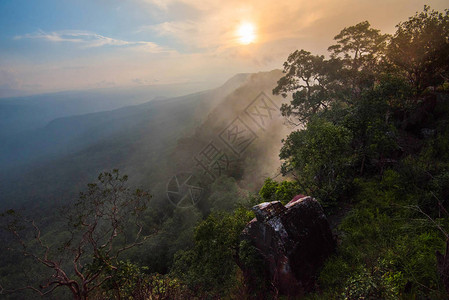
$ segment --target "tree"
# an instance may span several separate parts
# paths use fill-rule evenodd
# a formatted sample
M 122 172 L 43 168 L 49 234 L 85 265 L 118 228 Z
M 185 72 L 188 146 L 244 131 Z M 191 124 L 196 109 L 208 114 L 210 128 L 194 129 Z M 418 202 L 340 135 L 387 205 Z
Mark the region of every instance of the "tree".
M 339 57 L 343 59 L 347 68 L 354 70 L 360 71 L 362 68 L 371 67 L 377 63 L 385 52 L 386 42 L 388 36 L 380 33 L 380 31 L 370 27 L 369 21 L 365 21 L 344 29 L 337 35 L 333 38 L 338 42 L 327 49 L 331 52 L 331 57 L 335 58 Z
M 393 114 L 400 109 L 403 109 L 411 96 L 410 87 L 402 78 L 391 76 L 381 76 L 377 84 L 374 89 L 363 94 L 357 102 L 347 110 L 344 119 L 341 123 L 352 132 L 352 139 L 351 143 L 355 156 L 355 164 L 359 169 L 359 174 L 363 175 L 367 167 L 382 174 L 386 164 L 395 162 L 399 153 L 398 138 L 398 129 L 394 126 L 395 120 Z
M 337 43 L 336 45 L 332 45 L 328 49 L 331 53 L 331 57 L 335 59 L 340 58 L 342 63 L 342 68 L 338 71 L 339 77 L 345 80 L 343 86 L 349 88 L 348 95 L 358 98 L 364 90 L 371 89 L 375 82 L 379 72 L 380 62 L 384 60 L 386 46 L 387 44 L 388 35 L 380 34 L 379 30 L 370 27 L 369 21 L 365 21 L 343 29 L 339 34 L 334 37 Z
M 339 179 L 345 177 L 344 174 L 347 168 L 351 163 L 351 157 L 352 153 L 350 145 L 352 136 L 350 131 L 346 128 L 318 118 L 313 118 L 307 125 L 305 129 L 292 132 L 285 141 L 279 155 L 284 162 L 281 168 L 284 175 L 293 170 L 296 178 L 302 186 L 308 187 L 310 190 L 306 191 L 317 197 L 326 199 L 331 196 L 334 197 L 337 195 L 336 190 L 340 184 Z
M 185 281 L 189 286 L 193 290 L 200 294 L 202 298 L 210 298 L 221 297 L 231 290 L 236 285 L 236 275 L 237 269 L 236 260 L 238 257 L 239 245 L 240 241 L 239 237 L 246 224 L 255 216 L 252 212 L 242 207 L 240 207 L 231 214 L 223 212 L 213 212 L 195 228 L 195 246 L 188 250 L 180 251 L 175 255 L 175 259 L 171 274 Z
M 309 121 L 311 116 L 328 111 L 332 106 L 351 105 L 361 96 L 364 91 L 372 89 L 376 81 L 380 63 L 384 58 L 386 43 L 388 35 L 380 34 L 379 30 L 371 28 L 369 22 L 366 21 L 344 29 L 334 38 L 338 43 L 328 48 L 331 53 L 331 58 L 327 60 L 323 56 L 313 55 L 309 52 L 304 50 L 297 50 L 289 55 L 284 65 L 284 76 L 278 81 L 277 86 L 273 90 L 273 94 L 280 94 L 285 98 L 290 92 L 292 96 L 291 104 L 282 104 L 281 111 L 283 115 L 297 119 L 288 121 L 296 125 Z
M 448 232 L 449 220 L 447 214 L 449 151 L 448 103 L 447 99 L 449 47 L 448 12 L 438 13 L 426 7 L 423 12 L 398 25 L 398 31 L 391 37 L 382 34 L 365 22 L 344 29 L 335 37 L 336 45 L 329 47 L 332 57 L 328 60 L 301 50 L 293 53 L 284 65 L 284 75 L 273 92 L 292 96 L 290 104 L 283 107 L 287 115 L 295 117 L 304 125 L 300 130 L 294 131 L 283 141 L 280 158 L 284 160 L 281 171 L 294 175 L 305 194 L 317 197 L 325 207 L 333 200 L 341 201 L 334 217 L 339 218 L 340 213 L 345 214 L 337 229 L 340 242 L 338 252 L 326 264 L 320 276 L 320 290 L 312 298 L 374 298 L 378 299 L 415 298 L 448 299 L 442 283 L 447 284 L 449 254 L 441 254 L 448 247 L 447 234 L 441 235 L 435 232 L 433 226 Z M 279 184 L 268 178 L 260 192 L 261 197 L 270 199 L 276 194 Z M 321 92 L 320 83 L 314 78 L 326 78 L 326 93 Z M 308 91 L 324 99 L 309 97 Z M 334 69 L 328 63 L 332 61 L 340 68 Z M 312 75 L 307 86 L 307 73 Z M 417 212 L 410 211 L 410 207 L 417 207 Z
M 388 60 L 402 73 L 403 73 L 414 86 L 417 92 L 420 93 L 430 86 L 436 86 L 449 80 L 449 10 L 446 9 L 444 14 L 433 10 L 430 10 L 429 6 L 425 6 L 423 11 L 416 14 L 407 21 L 398 24 L 396 33 L 394 35 L 388 48 Z
M 259 196 L 265 201 L 281 201 L 282 204 L 285 205 L 295 197 L 300 191 L 300 189 L 296 182 L 288 181 L 277 182 L 270 178 L 266 178 L 264 184 L 259 192 Z
M 236 180 L 232 177 L 220 176 L 212 183 L 210 188 L 211 192 L 208 201 L 210 203 L 212 211 L 233 211 L 234 208 L 243 202 L 244 193 L 237 184 Z
M 51 270 L 51 274 L 38 288 L 31 285 L 12 290 L 1 288 L 1 294 L 16 292 L 20 290 L 31 289 L 42 295 L 48 294 L 60 287 L 65 287 L 69 289 L 75 299 L 88 299 L 89 294 L 100 288 L 106 283 L 110 284 L 120 271 L 120 254 L 129 249 L 141 244 L 150 234 L 141 221 L 142 214 L 147 208 L 150 198 L 149 193 L 139 190 L 133 191 L 126 185 L 127 175 L 121 177 L 117 169 L 110 172 L 101 173 L 98 177 L 99 182 L 89 184 L 86 192 L 81 193 L 79 199 L 72 205 L 68 207 L 68 227 L 65 233 L 70 237 L 56 251 L 55 246 L 47 243 L 48 238 L 42 235 L 41 230 L 34 220 L 24 217 L 14 211 L 10 210 L 3 215 L 7 220 L 5 228 L 11 233 L 20 246 L 17 250 L 25 256 L 30 257 L 36 262 Z
M 288 58 L 284 65 L 283 73 L 287 74 L 279 80 L 277 87 L 273 89 L 273 94 L 277 95 L 281 94 L 283 97 L 287 97 L 288 93 L 292 93 L 292 100 L 289 105 L 283 104 L 281 108 L 282 115 L 288 117 L 293 116 L 300 122 L 292 121 L 290 122 L 297 125 L 303 122 L 305 122 L 313 115 L 322 110 L 327 110 L 333 99 L 335 89 L 335 85 L 338 85 L 338 81 L 334 75 L 339 67 L 338 60 L 325 61 L 324 56 L 313 55 L 309 52 L 304 50 L 297 50 L 288 56 Z

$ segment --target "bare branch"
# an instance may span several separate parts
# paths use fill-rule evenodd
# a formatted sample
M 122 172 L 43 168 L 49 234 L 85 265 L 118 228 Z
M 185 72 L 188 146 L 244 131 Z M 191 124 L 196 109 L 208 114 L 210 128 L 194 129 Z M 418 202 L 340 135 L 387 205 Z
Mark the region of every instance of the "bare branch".
M 416 211 L 420 213 L 426 217 L 435 227 L 441 231 L 446 238 L 447 239 L 449 239 L 449 235 L 441 226 L 441 225 L 436 222 L 435 221 L 434 219 L 427 214 L 417 205 L 414 205 L 410 206 L 405 206 Z
M 112 277 L 107 271 L 112 270 L 117 270 L 117 259 L 122 252 L 142 244 L 149 236 L 142 236 L 144 227 L 139 219 L 142 212 L 146 207 L 145 202 L 149 200 L 149 194 L 139 192 L 133 193 L 125 184 L 127 178 L 119 176 L 118 172 L 114 170 L 112 173 L 104 173 L 99 176 L 100 184 L 89 184 L 89 190 L 81 194 L 79 199 L 70 211 L 68 232 L 70 233 L 70 239 L 62 246 L 72 257 L 64 264 L 59 260 L 50 257 L 51 249 L 42 238 L 41 230 L 34 220 L 22 219 L 34 235 L 31 240 L 27 240 L 16 220 L 10 223 L 7 228 L 13 235 L 20 245 L 19 252 L 53 271 L 52 275 L 39 288 L 29 285 L 16 289 L 7 290 L 0 286 L 0 294 L 16 292 L 22 290 L 30 289 L 42 296 L 50 293 L 59 286 L 67 286 L 75 298 L 80 299 L 101 286 L 104 282 Z M 117 249 L 114 244 L 114 240 L 120 235 L 124 234 L 124 227 L 132 221 L 136 231 L 130 243 L 125 239 L 125 244 Z M 34 251 L 36 248 L 29 249 L 27 243 L 33 241 L 37 244 L 38 252 Z M 94 262 L 87 269 L 82 266 L 90 261 Z M 64 266 L 70 266 L 72 270 L 64 270 Z M 72 272 L 77 280 L 70 278 Z
M 439 208 L 443 210 L 444 213 L 448 216 L 449 216 L 449 213 L 448 212 L 442 204 L 439 198 L 431 191 L 430 193 L 431 193 L 433 197 L 437 200 Z

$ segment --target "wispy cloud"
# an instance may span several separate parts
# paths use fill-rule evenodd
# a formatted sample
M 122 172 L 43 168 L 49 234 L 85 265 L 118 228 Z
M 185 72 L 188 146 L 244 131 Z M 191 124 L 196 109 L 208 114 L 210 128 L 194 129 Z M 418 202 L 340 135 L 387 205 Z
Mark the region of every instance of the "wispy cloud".
M 124 47 L 129 47 L 144 51 L 153 53 L 172 52 L 172 50 L 161 46 L 155 43 L 146 41 L 128 41 L 104 36 L 96 33 L 85 31 L 67 30 L 61 31 L 47 32 L 40 30 L 38 32 L 34 33 L 16 36 L 14 38 L 15 40 L 26 39 L 37 39 L 59 43 L 75 43 L 80 45 L 80 48 L 94 48 L 107 46 Z
M 78 10 L 80 5 L 70 3 L 56 8 L 50 3 L 42 3 L 42 11 L 30 14 L 29 10 L 18 9 L 14 14 L 0 10 L 0 15 L 7 20 L 6 24 L 15 24 L 0 41 L 7 47 L 0 47 L 0 85 L 12 89 L 33 89 L 41 91 L 97 87 L 115 84 L 119 86 L 153 84 L 152 78 L 157 78 L 160 85 L 187 79 L 191 81 L 218 82 L 237 72 L 252 72 L 279 68 L 292 51 L 303 48 L 312 52 L 326 55 L 328 46 L 334 43 L 333 38 L 343 28 L 368 19 L 375 28 L 390 33 L 394 32 L 394 25 L 421 9 L 426 1 L 435 9 L 442 10 L 447 7 L 447 0 L 380 0 L 376 1 L 342 0 L 338 1 L 324 0 L 287 0 L 281 1 L 263 0 L 99 0 L 86 2 L 86 14 L 76 14 L 71 11 L 71 5 Z M 242 23 L 254 23 L 256 38 L 250 45 L 241 45 L 237 31 Z M 42 17 L 44 10 L 62 16 L 52 24 Z M 60 28 L 70 28 L 74 22 L 82 23 L 85 30 L 56 30 Z M 15 41 L 7 37 L 24 27 L 27 33 L 15 37 Z M 96 29 L 99 24 L 111 30 L 107 33 Z M 28 45 L 35 42 L 40 45 L 34 49 Z M 97 13 L 105 19 L 92 19 Z M 33 31 L 40 26 L 46 30 Z
M 161 9 L 167 9 L 167 8 L 170 4 L 174 2 L 175 1 L 169 0 L 140 0 L 140 2 L 148 3 L 149 4 L 154 5 Z
M 139 0 L 166 9 L 167 21 L 141 27 L 140 30 L 161 36 L 170 37 L 180 42 L 185 46 L 195 49 L 211 50 L 214 52 L 241 46 L 238 41 L 237 30 L 240 24 L 249 22 L 255 24 L 257 37 L 256 44 L 261 45 L 304 36 L 313 24 L 332 14 L 332 10 L 337 10 L 337 6 L 325 0 L 317 0 L 312 2 L 303 0 L 291 1 L 247 0 L 248 1 L 229 0 L 225 6 L 220 0 L 180 0 L 165 2 L 162 6 L 158 0 Z M 195 9 L 197 13 L 194 19 L 182 19 L 176 18 L 175 3 L 182 3 Z M 345 2 L 349 0 L 341 0 Z

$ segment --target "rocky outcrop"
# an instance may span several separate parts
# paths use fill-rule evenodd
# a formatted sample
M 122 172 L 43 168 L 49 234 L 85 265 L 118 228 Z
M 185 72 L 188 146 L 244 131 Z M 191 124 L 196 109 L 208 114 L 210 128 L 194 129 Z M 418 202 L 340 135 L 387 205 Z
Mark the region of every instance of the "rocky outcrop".
M 257 217 L 249 222 L 241 234 L 241 239 L 248 241 L 254 247 L 262 265 L 257 274 L 245 264 L 239 263 L 244 275 L 249 290 L 257 290 L 255 275 L 259 276 L 266 282 L 270 282 L 272 290 L 279 294 L 299 296 L 315 288 L 317 271 L 322 267 L 324 260 L 335 250 L 335 243 L 326 217 L 320 205 L 314 198 L 298 195 L 284 207 L 279 201 L 262 203 L 252 207 Z

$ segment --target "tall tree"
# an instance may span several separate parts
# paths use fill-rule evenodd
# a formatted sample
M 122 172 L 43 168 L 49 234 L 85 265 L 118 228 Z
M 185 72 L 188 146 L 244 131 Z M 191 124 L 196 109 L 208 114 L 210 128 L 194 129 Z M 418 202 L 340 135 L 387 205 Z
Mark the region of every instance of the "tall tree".
M 333 194 L 340 184 L 339 179 L 343 177 L 345 170 L 351 163 L 351 150 L 350 145 L 351 137 L 351 133 L 348 129 L 319 118 L 313 118 L 307 125 L 305 129 L 292 132 L 285 141 L 279 155 L 284 161 L 281 169 L 284 175 L 292 170 L 296 178 L 302 186 L 308 187 L 309 190 L 305 191 L 315 196 L 319 196 L 325 199 Z M 316 194 L 319 189 L 321 194 Z
M 415 88 L 418 93 L 423 91 L 430 86 L 437 86 L 449 80 L 449 10 L 446 9 L 444 13 L 431 10 L 429 6 L 425 6 L 423 11 L 416 14 L 407 21 L 398 24 L 396 33 L 394 35 L 388 48 L 388 58 L 391 63 L 398 68 L 400 72 L 404 73 Z
M 288 105 L 284 104 L 281 108 L 281 111 L 284 116 L 295 118 L 289 120 L 294 124 L 299 124 L 308 120 L 313 115 L 322 110 L 327 110 L 335 95 L 336 85 L 339 84 L 335 74 L 340 65 L 338 60 L 325 60 L 324 56 L 313 55 L 309 52 L 304 50 L 297 50 L 290 55 L 284 65 L 284 71 L 285 75 L 278 81 L 277 87 L 273 89 L 273 94 L 279 95 L 280 94 L 285 97 L 292 92 L 292 102 Z
M 379 30 L 370 27 L 369 21 L 365 21 L 343 29 L 339 34 L 334 37 L 337 43 L 336 45 L 332 45 L 327 50 L 331 52 L 331 57 L 335 58 L 339 57 L 342 58 L 348 68 L 355 70 L 361 70 L 361 68 L 371 67 L 377 63 L 381 59 L 385 49 L 388 35 L 380 34 Z
M 335 37 L 337 44 L 327 48 L 331 53 L 331 58 L 327 60 L 323 56 L 313 55 L 309 52 L 304 50 L 297 50 L 289 55 L 284 65 L 284 75 L 278 82 L 277 87 L 273 89 L 273 94 L 280 94 L 284 97 L 291 93 L 292 99 L 290 104 L 285 104 L 281 107 L 281 111 L 284 116 L 291 117 L 290 122 L 297 125 L 308 121 L 310 117 L 323 111 L 327 111 L 332 105 L 351 105 L 361 96 L 362 92 L 373 88 L 377 78 L 380 64 L 384 57 L 386 44 L 388 36 L 381 34 L 379 30 L 371 28 L 369 23 L 366 21 L 344 29 Z
M 335 59 L 338 58 L 342 60 L 342 67 L 339 71 L 339 77 L 346 79 L 345 86 L 350 89 L 349 95 L 359 97 L 363 90 L 372 88 L 378 74 L 380 63 L 384 58 L 388 35 L 381 34 L 380 31 L 371 27 L 369 21 L 365 21 L 352 26 L 345 28 L 337 35 L 333 39 L 338 43 L 327 48 L 331 53 L 331 57 Z

